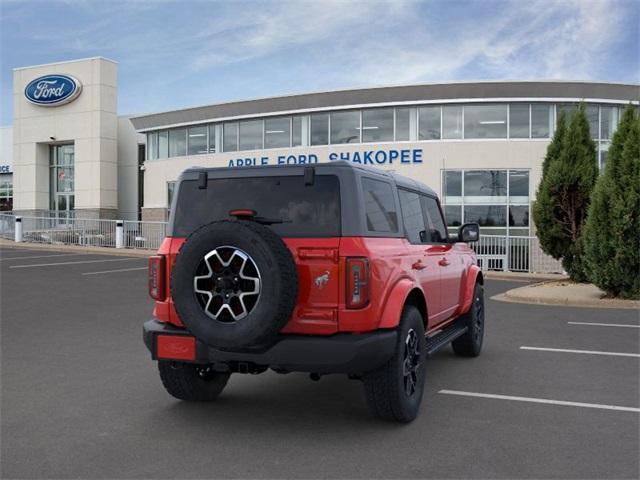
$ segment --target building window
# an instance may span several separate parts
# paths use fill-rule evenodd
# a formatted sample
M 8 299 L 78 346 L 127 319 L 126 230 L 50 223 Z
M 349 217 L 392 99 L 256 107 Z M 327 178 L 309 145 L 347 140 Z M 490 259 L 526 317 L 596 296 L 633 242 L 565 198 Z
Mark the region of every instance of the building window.
M 507 138 L 507 104 L 492 104 L 490 105 L 469 105 L 464 107 L 464 138 L 473 139 L 496 139 Z
M 168 131 L 158 131 L 158 158 L 163 159 L 168 158 L 169 152 L 168 148 L 169 142 L 168 135 Z
M 184 127 L 180 129 L 174 129 L 169 131 L 169 157 L 185 156 L 187 151 L 187 142 L 186 137 L 187 131 Z
M 423 107 L 418 109 L 419 115 L 419 119 L 418 140 L 439 140 L 441 136 L 441 106 L 430 106 L 428 107 Z
M 257 150 L 263 148 L 263 120 L 251 120 L 249 121 L 241 121 L 239 124 L 239 150 Z
M 158 132 L 147 133 L 147 160 L 156 160 L 158 157 Z
M 216 145 L 216 130 L 217 126 L 216 124 L 212 124 L 208 126 L 208 152 L 211 153 L 216 153 L 217 150 Z
M 553 110 L 549 104 L 531 104 L 531 138 L 549 138 L 553 123 Z
M 398 222 L 393 192 L 390 184 L 386 182 L 367 178 L 362 178 L 362 186 L 365 205 L 365 210 L 367 229 L 372 232 L 378 232 L 393 233 L 398 231 Z
M 395 141 L 410 141 L 411 108 L 395 108 Z
M 598 139 L 599 135 L 599 109 L 598 105 L 588 104 L 585 109 L 585 113 L 589 124 L 591 136 L 592 139 Z
M 208 150 L 208 142 L 207 137 L 208 133 L 208 126 L 199 126 L 197 127 L 192 127 L 188 129 L 188 155 L 206 154 Z
M 278 118 L 269 118 L 265 119 L 265 130 L 264 134 L 265 142 L 265 148 L 285 148 L 291 146 L 291 117 L 282 117 Z
M 462 123 L 463 113 L 463 106 L 442 106 L 442 139 L 461 139 L 462 135 L 463 121 Z
M 328 145 L 328 127 L 329 115 L 324 113 L 321 114 L 315 114 L 311 115 L 310 119 L 311 125 L 310 129 L 311 137 L 311 145 Z
M 382 142 L 393 141 L 394 137 L 394 108 L 377 108 L 375 109 L 366 109 L 362 111 L 362 142 L 366 143 L 373 142 Z
M 70 212 L 74 210 L 75 197 L 74 190 L 75 149 L 73 144 L 55 145 L 50 146 L 50 209 L 57 212 L 62 217 L 67 217 L 71 216 Z
M 530 134 L 529 129 L 529 104 L 509 104 L 509 137 L 517 139 L 520 138 L 529 138 Z
M 332 144 L 360 143 L 360 111 L 342 111 L 340 112 L 334 112 L 330 114 L 330 129 L 331 133 L 330 142 Z
M 606 140 L 611 139 L 616 128 L 618 121 L 618 108 L 610 106 L 600 106 L 600 139 Z
M 528 236 L 530 208 L 529 195 L 529 170 L 444 170 L 442 175 L 444 208 L 447 225 L 456 227 L 469 222 L 478 222 L 484 235 L 495 235 Z
M 238 150 L 238 122 L 230 122 L 228 123 L 224 123 L 223 128 L 223 152 L 234 152 Z
M 13 173 L 4 173 L 0 175 L 0 211 L 11 211 L 13 208 Z
M 472 203 L 506 203 L 507 195 L 507 170 L 472 170 L 464 172 L 464 194 L 465 202 Z
M 302 129 L 303 121 L 302 116 L 293 116 L 292 119 L 292 128 L 291 143 L 293 147 L 300 146 L 302 145 Z

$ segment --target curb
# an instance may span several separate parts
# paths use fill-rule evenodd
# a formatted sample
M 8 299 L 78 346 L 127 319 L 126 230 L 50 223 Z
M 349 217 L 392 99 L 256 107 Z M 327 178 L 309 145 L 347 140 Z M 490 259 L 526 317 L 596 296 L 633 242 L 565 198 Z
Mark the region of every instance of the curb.
M 0 247 L 16 249 L 26 249 L 44 251 L 64 251 L 91 254 L 96 254 L 118 256 L 131 256 L 148 257 L 155 254 L 155 250 L 118 249 L 107 247 L 95 247 L 71 245 L 43 244 L 25 243 L 16 243 L 12 241 L 4 239 L 0 239 Z
M 538 273 L 516 272 L 486 271 L 482 271 L 485 278 L 494 280 L 515 281 L 538 281 L 536 282 L 549 281 L 566 280 L 569 276 L 562 274 L 550 274 Z
M 531 288 L 547 282 L 540 282 L 540 283 L 523 287 L 516 288 L 503 293 L 492 296 L 492 300 L 515 303 L 538 305 L 586 308 L 632 309 L 640 310 L 640 301 L 617 299 L 604 299 L 594 300 L 588 297 L 578 297 L 572 298 L 568 296 L 551 297 L 536 295 L 531 293 Z M 522 293 L 526 288 L 529 292 L 526 295 Z

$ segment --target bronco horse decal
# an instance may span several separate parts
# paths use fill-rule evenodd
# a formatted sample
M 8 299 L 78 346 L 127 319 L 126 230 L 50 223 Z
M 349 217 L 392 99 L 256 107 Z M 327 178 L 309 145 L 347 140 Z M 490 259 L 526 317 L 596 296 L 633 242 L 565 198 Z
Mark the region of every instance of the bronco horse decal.
M 316 286 L 320 289 L 322 289 L 325 284 L 329 281 L 329 271 L 325 271 L 323 274 L 315 278 L 315 282 Z

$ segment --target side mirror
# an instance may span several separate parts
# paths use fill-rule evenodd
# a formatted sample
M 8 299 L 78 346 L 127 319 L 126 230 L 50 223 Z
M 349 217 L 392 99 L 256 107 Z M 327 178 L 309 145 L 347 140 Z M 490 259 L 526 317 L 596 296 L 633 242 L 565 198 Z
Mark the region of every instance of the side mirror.
M 479 240 L 480 236 L 479 223 L 466 223 L 459 228 L 458 239 L 461 242 L 469 243 L 470 242 L 475 242 Z

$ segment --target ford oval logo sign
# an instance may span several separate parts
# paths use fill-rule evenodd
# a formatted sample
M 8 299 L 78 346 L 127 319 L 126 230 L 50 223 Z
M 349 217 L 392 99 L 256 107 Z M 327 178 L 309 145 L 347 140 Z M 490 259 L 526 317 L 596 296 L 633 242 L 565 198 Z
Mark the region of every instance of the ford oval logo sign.
M 34 104 L 44 106 L 56 106 L 68 103 L 74 100 L 80 94 L 82 87 L 81 83 L 73 77 L 68 75 L 47 75 L 32 80 L 25 88 L 25 96 L 28 101 Z

